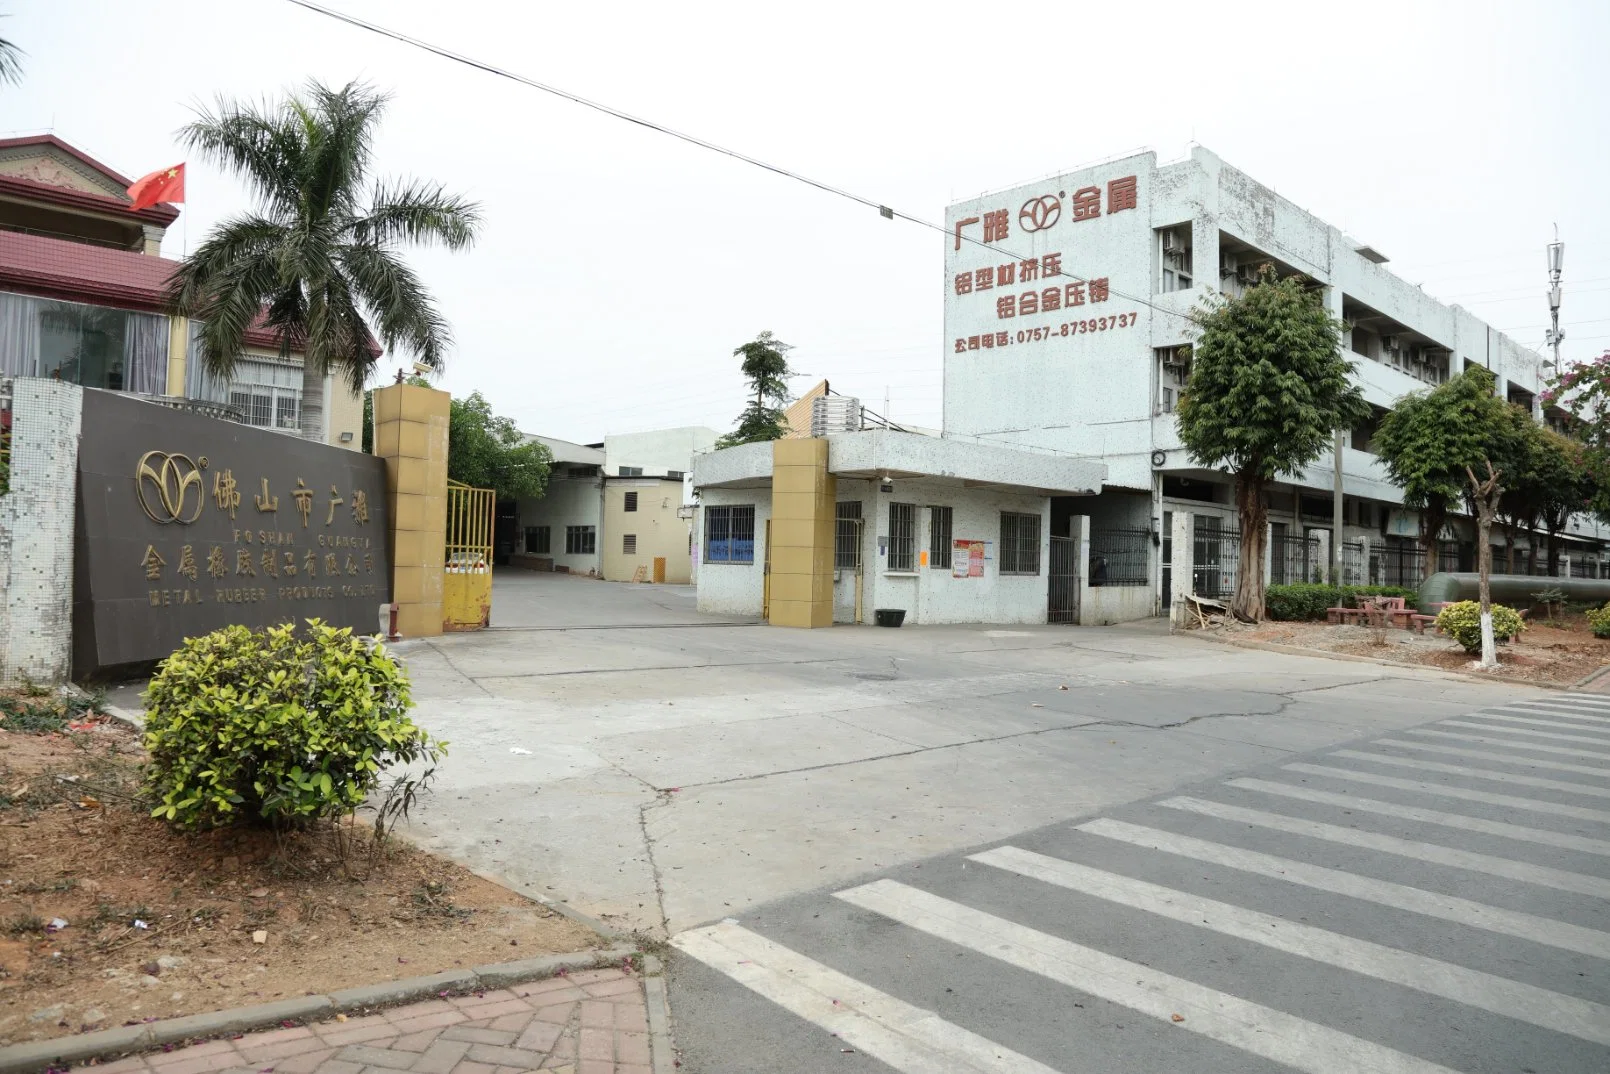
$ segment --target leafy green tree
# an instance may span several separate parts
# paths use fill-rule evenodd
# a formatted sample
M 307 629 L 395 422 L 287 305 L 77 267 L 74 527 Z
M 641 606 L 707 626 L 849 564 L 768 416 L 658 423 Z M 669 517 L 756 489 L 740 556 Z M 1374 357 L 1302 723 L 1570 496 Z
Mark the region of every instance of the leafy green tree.
M 524 499 L 541 497 L 545 491 L 552 461 L 551 454 L 544 444 L 527 439 L 509 418 L 494 414 L 489 402 L 477 390 L 464 399 L 454 398 L 450 405 L 448 473 L 450 478 L 468 485 L 494 488 L 499 499 Z
M 1359 388 L 1351 382 L 1352 365 L 1339 351 L 1341 323 L 1327 313 L 1317 292 L 1309 291 L 1296 276 L 1278 280 L 1268 273 L 1240 297 L 1220 299 L 1195 311 L 1197 332 L 1187 390 L 1178 411 L 1180 435 L 1195 464 L 1226 469 L 1234 476 L 1241 533 L 1241 564 L 1231 611 L 1240 618 L 1257 622 L 1264 617 L 1264 562 L 1267 524 L 1267 484 L 1279 474 L 1297 474 L 1331 448 L 1335 430 L 1356 424 L 1370 413 Z
M 774 338 L 770 331 L 763 331 L 754 340 L 739 347 L 732 353 L 742 358 L 741 369 L 754 397 L 739 416 L 737 429 L 717 440 L 717 448 L 782 439 L 786 434 L 785 406 L 791 400 L 786 380 L 794 375 L 785 357 L 791 346 Z
M 1374 442 L 1391 481 L 1402 490 L 1405 506 L 1421 513 L 1420 541 L 1425 551 L 1425 578 L 1437 571 L 1437 541 L 1452 505 L 1468 494 L 1467 467 L 1480 467 L 1495 454 L 1503 430 L 1508 427 L 1510 406 L 1494 394 L 1494 377 L 1487 369 L 1473 366 L 1434 389 L 1404 396 L 1381 422 Z
M 1603 487 L 1594 458 L 1581 442 L 1547 428 L 1540 428 L 1539 432 L 1543 445 L 1541 462 L 1536 475 L 1537 484 L 1543 491 L 1540 515 L 1547 532 L 1547 574 L 1558 577 L 1560 565 L 1560 537 L 1574 514 L 1591 510 Z
M 301 93 L 264 105 L 223 101 L 179 132 L 185 145 L 242 177 L 257 197 L 258 211 L 225 219 L 184 261 L 170 283 L 170 300 L 177 313 L 202 320 L 201 351 L 211 373 L 228 377 L 241 351 L 245 333 L 259 319 L 280 333 L 282 355 L 300 350 L 304 356 L 301 426 L 303 437 L 319 439 L 324 423 L 323 376 L 332 371 L 360 392 L 378 359 L 374 336 L 390 349 L 412 352 L 424 363 L 439 370 L 452 336 L 425 286 L 399 256 L 398 246 L 440 244 L 457 251 L 472 243 L 480 219 L 477 206 L 428 182 L 370 179 L 372 144 L 388 96 L 355 82 L 336 90 L 311 81 Z

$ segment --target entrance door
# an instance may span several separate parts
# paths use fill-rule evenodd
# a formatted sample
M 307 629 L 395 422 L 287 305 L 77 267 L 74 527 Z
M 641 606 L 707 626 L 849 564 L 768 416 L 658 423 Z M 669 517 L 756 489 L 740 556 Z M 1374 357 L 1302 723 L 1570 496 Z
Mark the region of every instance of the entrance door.
M 1078 621 L 1079 581 L 1077 567 L 1077 541 L 1070 537 L 1051 536 L 1048 593 L 1048 623 L 1074 623 Z
M 769 611 L 772 563 L 771 562 L 771 519 L 766 519 L 764 530 L 763 569 L 763 604 L 762 615 L 769 623 Z

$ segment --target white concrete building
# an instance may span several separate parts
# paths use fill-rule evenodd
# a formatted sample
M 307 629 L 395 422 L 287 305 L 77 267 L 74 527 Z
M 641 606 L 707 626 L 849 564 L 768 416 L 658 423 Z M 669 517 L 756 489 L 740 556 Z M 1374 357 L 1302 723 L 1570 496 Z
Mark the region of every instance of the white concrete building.
M 1063 452 L 1107 463 L 1106 491 L 1085 510 L 1092 516 L 1092 571 L 1105 583 L 1145 587 L 1163 601 L 1174 511 L 1194 514 L 1194 589 L 1227 592 L 1234 580 L 1237 524 L 1229 476 L 1193 466 L 1181 444 L 1173 412 L 1189 370 L 1190 311 L 1216 292 L 1238 294 L 1266 264 L 1282 275 L 1300 273 L 1324 285 L 1327 307 L 1352 327 L 1342 340 L 1376 416 L 1343 436 L 1344 568 L 1348 581 L 1419 584 L 1418 517 L 1401 509 L 1401 497 L 1368 445 L 1378 418 L 1406 393 L 1428 388 L 1474 364 L 1492 370 L 1504 395 L 1546 419 L 1537 401 L 1547 373 L 1541 357 L 1457 306 L 1445 305 L 1392 273 L 1384 255 L 1313 216 L 1200 147 L 1182 162 L 1159 165 L 1154 153 L 1139 154 L 959 203 L 948 208 L 945 278 L 944 436 Z M 1319 541 L 1302 539 L 1332 529 L 1333 460 L 1328 456 L 1298 478 L 1274 485 L 1270 518 L 1276 541 L 1270 576 L 1276 582 L 1312 578 Z M 1580 518 L 1571 527 L 1571 574 L 1599 574 L 1600 531 Z M 1444 569 L 1471 569 L 1475 527 L 1457 516 L 1441 534 Z M 1519 534 L 1517 570 L 1529 570 L 1531 539 Z M 1070 513 L 1053 503 L 1053 533 Z

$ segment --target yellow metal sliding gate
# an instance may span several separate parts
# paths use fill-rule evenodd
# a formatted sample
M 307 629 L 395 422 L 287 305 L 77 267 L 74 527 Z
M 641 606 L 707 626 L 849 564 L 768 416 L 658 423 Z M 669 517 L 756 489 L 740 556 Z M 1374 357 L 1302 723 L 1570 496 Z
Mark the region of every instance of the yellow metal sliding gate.
M 448 481 L 443 600 L 444 631 L 474 630 L 487 627 L 490 622 L 492 549 L 495 499 L 495 490 L 476 488 L 458 482 Z

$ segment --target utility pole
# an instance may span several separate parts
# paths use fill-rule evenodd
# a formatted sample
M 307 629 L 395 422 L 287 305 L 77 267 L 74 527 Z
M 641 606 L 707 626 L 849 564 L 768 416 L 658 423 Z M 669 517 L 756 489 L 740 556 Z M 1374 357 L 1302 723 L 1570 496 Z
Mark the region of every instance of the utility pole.
M 1344 527 L 1343 446 L 1343 432 L 1339 429 L 1335 431 L 1334 450 L 1333 530 L 1330 545 L 1330 580 L 1332 585 L 1343 584 L 1342 574 Z
M 1546 336 L 1546 341 L 1552 350 L 1552 364 L 1556 377 L 1560 372 L 1560 359 L 1559 348 L 1564 335 L 1559 326 L 1559 314 L 1561 302 L 1561 279 L 1563 264 L 1563 244 L 1558 237 L 1558 229 L 1556 224 L 1556 240 L 1547 246 L 1550 285 L 1548 295 L 1551 317 L 1551 327 Z

